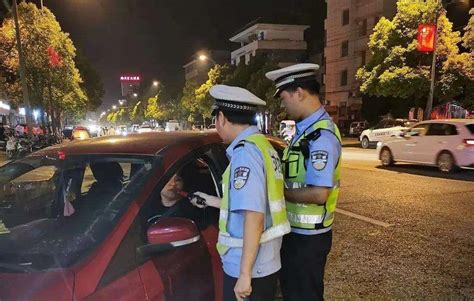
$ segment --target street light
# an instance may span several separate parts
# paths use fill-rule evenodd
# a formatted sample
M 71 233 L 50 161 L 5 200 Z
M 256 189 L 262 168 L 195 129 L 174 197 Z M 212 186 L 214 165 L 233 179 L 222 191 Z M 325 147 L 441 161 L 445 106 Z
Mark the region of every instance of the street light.
M 159 83 L 158 81 L 153 81 L 153 85 L 154 87 L 158 87 Z
M 121 106 L 123 106 L 126 102 L 126 100 L 125 99 L 121 99 L 119 100 L 118 101 Z
M 115 106 L 114 104 L 112 107 L 113 110 L 116 110 L 117 108 L 116 104 Z
M 215 64 L 217 64 L 216 61 L 215 61 L 211 58 L 206 55 L 202 54 L 200 55 L 199 55 L 198 59 L 203 62 L 206 61 L 210 61 Z
M 137 93 L 133 93 L 133 97 L 137 97 L 139 95 Z

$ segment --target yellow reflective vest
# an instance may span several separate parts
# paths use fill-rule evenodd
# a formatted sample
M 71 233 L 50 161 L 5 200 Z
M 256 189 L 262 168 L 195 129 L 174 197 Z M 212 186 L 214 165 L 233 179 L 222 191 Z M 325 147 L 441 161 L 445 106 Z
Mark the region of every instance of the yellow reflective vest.
M 277 153 L 263 134 L 253 134 L 244 139 L 245 143 L 254 143 L 262 155 L 264 168 L 266 177 L 266 183 L 268 202 L 268 207 L 270 210 L 272 222 L 272 226 L 263 231 L 260 241 L 261 244 L 282 236 L 290 232 L 291 228 L 287 218 L 284 196 L 284 178 L 281 169 L 280 161 Z M 223 175 L 222 183 L 223 198 L 221 202 L 219 224 L 219 234 L 217 246 L 218 252 L 223 255 L 231 248 L 243 248 L 243 238 L 232 237 L 227 230 L 227 226 L 229 215 L 230 174 L 230 163 Z
M 335 170 L 333 178 L 334 186 L 332 187 L 326 203 L 322 205 L 287 202 L 287 212 L 289 221 L 292 227 L 297 228 L 315 230 L 321 233 L 327 232 L 331 227 L 334 219 L 334 215 L 339 194 L 340 168 L 341 163 L 339 157 Z M 316 122 L 295 142 L 285 149 L 283 157 L 283 163 L 285 178 L 285 184 L 286 188 L 291 189 L 306 187 L 305 181 L 306 171 L 305 159 L 309 158 L 304 156 L 304 147 L 309 148 L 309 140 L 314 140 L 318 137 L 308 138 L 316 135 L 320 131 L 327 130 L 334 134 L 341 143 L 341 138 L 340 133 L 336 125 L 330 120 L 323 119 Z M 310 151 L 307 148 L 306 152 Z

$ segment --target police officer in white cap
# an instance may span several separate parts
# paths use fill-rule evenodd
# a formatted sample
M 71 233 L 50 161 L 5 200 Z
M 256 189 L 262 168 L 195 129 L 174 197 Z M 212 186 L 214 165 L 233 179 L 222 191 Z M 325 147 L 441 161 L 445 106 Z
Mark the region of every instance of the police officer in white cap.
M 282 267 L 280 280 L 284 301 L 323 300 L 324 294 L 324 272 L 327 256 L 331 248 L 332 240 L 332 227 L 339 191 L 341 144 L 341 139 L 339 131 L 322 105 L 319 98 L 319 84 L 316 79 L 316 72 L 320 66 L 313 64 L 298 64 L 266 73 L 267 78 L 275 82 L 277 91 L 275 96 L 279 97 L 290 118 L 296 121 L 296 133 L 283 155 L 283 167 L 285 178 L 285 196 L 287 203 L 288 218 L 292 227 L 292 233 L 284 237 L 282 249 Z
M 290 232 L 291 228 L 287 219 L 284 198 L 284 180 L 278 155 L 272 146 L 256 127 L 256 115 L 258 106 L 265 106 L 265 102 L 245 89 L 217 84 L 210 89 L 210 94 L 215 100 L 213 114 L 216 118 L 216 128 L 223 141 L 228 144 L 227 153 L 230 163 L 222 178 L 223 188 L 223 200 L 199 192 L 195 193 L 206 200 L 207 205 L 220 207 L 219 234 L 217 248 L 222 258 L 224 273 L 224 300 L 263 300 L 274 301 L 279 269 L 281 268 L 280 255 L 282 236 Z

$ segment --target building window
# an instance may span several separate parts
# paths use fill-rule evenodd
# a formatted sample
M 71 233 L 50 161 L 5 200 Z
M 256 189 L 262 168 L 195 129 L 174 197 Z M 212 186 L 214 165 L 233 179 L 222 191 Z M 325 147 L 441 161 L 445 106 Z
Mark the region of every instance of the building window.
M 367 35 L 367 19 L 365 19 L 360 22 L 359 32 L 359 36 L 363 36 Z
M 349 9 L 345 9 L 347 10 L 343 10 L 342 19 L 342 25 L 345 26 L 343 25 L 348 25 L 349 23 Z
M 360 54 L 361 59 L 361 63 L 360 66 L 364 66 L 366 63 L 366 51 L 361 51 Z
M 343 41 L 341 45 L 341 57 L 345 57 L 348 56 L 348 50 L 349 46 L 348 45 L 348 41 L 346 40 L 347 41 Z
M 347 84 L 348 74 L 347 70 L 343 70 L 341 74 L 341 86 L 346 86 Z

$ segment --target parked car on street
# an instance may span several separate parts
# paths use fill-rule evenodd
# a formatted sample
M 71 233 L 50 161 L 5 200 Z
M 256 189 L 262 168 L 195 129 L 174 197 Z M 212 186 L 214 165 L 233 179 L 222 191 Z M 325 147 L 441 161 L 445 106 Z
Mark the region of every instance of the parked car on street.
M 173 217 L 171 212 L 156 213 L 161 191 L 176 172 L 180 171 L 184 181 L 184 190 L 188 192 L 199 191 L 221 197 L 221 176 L 228 164 L 225 148 L 216 132 L 203 132 L 157 132 L 100 138 L 53 146 L 36 152 L 21 160 L 12 162 L 0 167 L 0 295 L 3 300 L 193 300 L 201 301 L 221 300 L 223 280 L 222 264 L 216 248 L 219 210 L 204 207 L 196 221 L 183 217 Z M 275 137 L 272 142 L 280 151 L 285 144 Z
M 408 162 L 423 165 L 437 166 L 443 172 L 450 172 L 459 167 L 469 167 L 474 168 L 474 120 L 470 119 L 453 119 L 449 120 L 431 120 L 418 123 L 399 135 L 378 144 L 379 155 L 382 165 L 387 166 L 394 164 L 396 162 Z
M 152 125 L 144 124 L 140 126 L 137 130 L 138 133 L 146 133 L 154 131 L 152 130 L 154 129 L 150 126 Z
M 356 122 L 352 122 L 349 127 L 349 133 L 348 131 L 349 136 L 359 136 L 368 126 L 368 122 L 366 121 L 360 121 Z
M 168 120 L 170 121 L 166 122 L 165 129 L 166 132 L 175 131 L 177 131 L 181 129 L 179 122 L 176 120 Z
M 92 136 L 88 128 L 87 127 L 79 126 L 75 126 L 72 132 L 71 136 L 71 140 L 82 140 L 91 138 Z
M 376 126 L 365 130 L 360 134 L 359 140 L 361 143 L 362 148 L 367 148 L 371 146 L 375 146 L 379 141 L 383 141 L 392 137 L 397 136 L 402 132 L 408 129 L 409 125 L 413 123 L 405 119 L 384 119 L 379 122 Z

